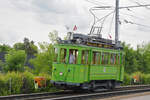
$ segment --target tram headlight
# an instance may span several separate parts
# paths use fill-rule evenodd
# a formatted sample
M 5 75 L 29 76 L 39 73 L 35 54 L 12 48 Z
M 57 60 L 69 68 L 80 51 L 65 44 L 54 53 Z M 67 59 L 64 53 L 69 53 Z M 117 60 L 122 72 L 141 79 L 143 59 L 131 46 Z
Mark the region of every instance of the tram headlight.
M 58 74 L 62 76 L 64 74 L 61 72 Z

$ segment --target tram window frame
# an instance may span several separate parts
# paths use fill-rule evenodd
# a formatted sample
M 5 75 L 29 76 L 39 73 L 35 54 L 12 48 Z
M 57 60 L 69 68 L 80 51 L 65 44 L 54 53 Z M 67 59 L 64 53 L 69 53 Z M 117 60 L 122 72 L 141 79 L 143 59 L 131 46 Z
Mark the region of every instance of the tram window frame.
M 115 65 L 116 58 L 115 57 L 116 54 L 115 53 L 111 53 L 110 56 L 110 63 L 111 65 Z
M 78 64 L 79 51 L 78 49 L 69 49 L 69 54 L 68 58 L 69 64 Z M 74 59 L 73 63 L 70 63 L 70 52 L 72 52 L 74 57 L 75 57 L 75 61 Z
M 89 64 L 89 50 L 81 50 L 81 64 L 85 64 L 85 65 Z
M 92 65 L 100 65 L 101 64 L 100 59 L 101 61 L 101 52 L 93 51 L 92 54 Z
M 60 57 L 59 62 L 62 63 L 67 63 L 67 58 L 66 60 L 67 54 L 67 49 L 65 48 L 60 48 Z M 61 51 L 64 50 L 63 52 Z M 65 54 L 62 54 L 63 53 Z M 62 55 L 63 55 L 63 56 L 62 57 Z
M 108 52 L 102 52 L 101 57 L 102 55 L 101 64 L 104 65 L 108 65 L 109 63 L 110 56 L 109 58 L 110 53 Z M 106 55 L 107 55 L 107 56 L 106 57 Z
M 109 53 L 107 52 L 105 52 L 104 59 L 104 65 L 108 65 L 109 63 Z
M 118 65 L 118 54 L 115 54 L 114 59 L 115 57 L 115 61 L 114 64 L 117 65 Z
M 59 49 L 60 48 L 55 47 L 54 50 L 54 62 L 58 62 Z

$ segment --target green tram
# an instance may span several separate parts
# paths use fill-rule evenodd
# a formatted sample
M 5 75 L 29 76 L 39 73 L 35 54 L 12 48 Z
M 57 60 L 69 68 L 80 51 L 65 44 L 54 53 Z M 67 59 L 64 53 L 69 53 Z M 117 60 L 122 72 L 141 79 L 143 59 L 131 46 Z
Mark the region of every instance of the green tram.
M 101 47 L 95 46 L 95 42 L 93 45 L 85 45 L 85 41 L 84 44 L 80 43 L 81 44 L 73 43 L 59 43 L 56 45 L 55 46 L 55 59 L 53 63 L 52 72 L 52 78 L 51 83 L 56 86 L 60 87 L 71 88 L 75 88 L 80 87 L 78 88 L 92 90 L 96 88 L 101 87 L 109 89 L 113 89 L 119 83 L 123 82 L 124 70 L 124 54 L 122 50 L 121 49 L 109 48 L 110 46 L 107 45 L 103 43 L 101 46 L 103 47 Z M 70 55 L 74 56 L 74 58 L 73 62 L 70 61 Z

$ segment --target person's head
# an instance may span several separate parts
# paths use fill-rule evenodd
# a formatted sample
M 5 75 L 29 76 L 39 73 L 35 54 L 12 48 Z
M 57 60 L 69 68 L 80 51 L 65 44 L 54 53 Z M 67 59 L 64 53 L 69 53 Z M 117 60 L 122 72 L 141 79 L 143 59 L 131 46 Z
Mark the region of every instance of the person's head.
M 69 53 L 72 54 L 73 54 L 73 51 L 71 49 Z

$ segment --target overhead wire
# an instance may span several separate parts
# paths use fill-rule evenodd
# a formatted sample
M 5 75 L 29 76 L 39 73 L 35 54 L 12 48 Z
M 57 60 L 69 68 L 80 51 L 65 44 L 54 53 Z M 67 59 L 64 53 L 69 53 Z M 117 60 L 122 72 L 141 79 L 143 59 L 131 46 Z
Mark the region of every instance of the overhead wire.
M 150 28 L 150 26 L 142 24 L 137 23 L 132 21 L 127 21 L 129 20 L 124 19 L 124 22 L 128 24 L 128 23 L 131 24 L 137 25 L 140 26 L 147 28 Z M 142 18 L 138 16 L 138 17 L 134 15 L 130 14 L 128 14 L 120 12 L 120 14 L 129 16 L 137 19 L 144 20 L 144 18 Z M 138 5 L 139 6 L 143 5 L 143 3 L 142 3 L 137 0 L 129 0 L 129 1 L 134 3 Z M 137 13 L 132 10 L 129 10 L 133 13 L 135 14 Z M 145 6 L 145 8 L 150 9 L 150 8 L 147 7 L 149 6 Z
M 113 14 L 113 16 L 111 22 L 110 23 L 109 32 L 111 32 L 113 22 L 114 16 L 113 12 L 114 14 L 115 11 L 110 12 L 110 13 L 105 16 L 101 18 L 97 17 L 93 11 L 92 13 L 92 9 L 91 7 L 90 11 L 94 18 L 94 20 L 93 27 L 96 23 L 101 22 L 101 28 L 103 26 L 106 19 L 106 18 L 112 14 Z M 137 13 L 133 11 L 135 10 L 131 10 L 132 8 L 140 6 L 143 7 L 147 8 L 147 9 L 150 9 L 150 8 L 147 7 L 150 5 L 146 6 L 148 5 L 142 5 L 144 4 L 136 0 L 129 0 L 132 2 L 136 4 L 138 6 L 132 6 L 124 7 L 120 7 L 120 9 L 125 8 L 129 11 L 133 13 Z M 136 25 L 145 27 L 146 28 L 150 28 L 150 26 L 145 25 L 133 22 L 134 21 L 129 21 L 125 19 L 124 18 L 124 22 L 127 23 Z M 87 0 L 85 0 L 96 5 L 100 6 L 107 5 L 96 0 L 91 0 L 93 1 Z M 122 14 L 120 15 L 125 15 L 138 19 L 142 20 L 145 18 L 138 17 L 134 15 L 130 14 L 128 14 L 120 12 Z M 116 8 L 112 6 L 111 6 L 109 7 Z M 120 23 L 121 24 L 122 24 L 121 20 Z M 104 5 L 99 5 L 102 4 Z M 100 8 L 102 8 L 101 6 Z M 97 10 L 99 10 L 98 8 Z M 105 10 L 104 8 L 103 10 Z
M 150 28 L 150 26 L 138 23 L 134 22 L 135 21 L 130 21 L 124 18 L 119 18 L 123 20 L 123 22 L 125 22 L 127 24 L 136 25 L 141 26 L 146 28 Z M 123 24 L 122 23 L 122 25 L 123 25 Z
M 102 5 L 101 5 L 95 2 L 88 0 L 84 0 L 95 5 L 100 6 L 104 6 Z
M 144 20 L 144 18 L 138 17 L 131 14 L 128 14 L 120 12 L 120 15 L 124 15 L 132 17 L 137 19 Z
M 84 0 L 86 1 L 94 4 L 97 5 L 104 4 L 102 5 L 101 6 L 107 5 L 109 4 L 105 3 L 95 0 Z

